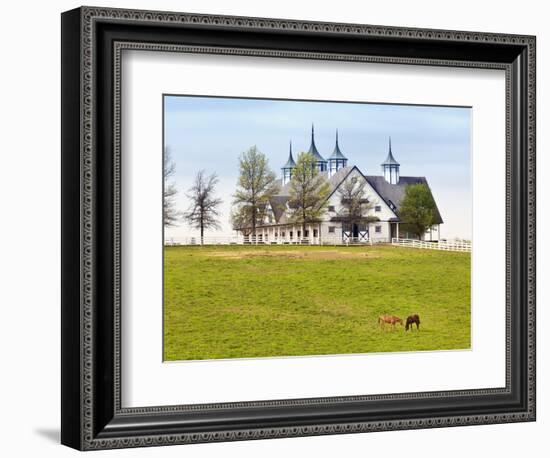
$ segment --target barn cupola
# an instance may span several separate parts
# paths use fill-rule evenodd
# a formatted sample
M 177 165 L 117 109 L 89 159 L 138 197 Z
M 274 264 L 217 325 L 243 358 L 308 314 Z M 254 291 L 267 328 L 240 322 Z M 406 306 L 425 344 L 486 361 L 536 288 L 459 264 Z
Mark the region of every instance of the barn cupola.
M 290 142 L 289 155 L 288 159 L 285 165 L 281 168 L 282 172 L 282 182 L 283 186 L 285 185 L 291 180 L 293 171 L 296 165 L 292 154 L 292 142 Z
M 316 161 L 316 165 L 320 173 L 321 172 L 325 172 L 327 169 L 327 161 L 321 156 L 316 147 L 315 143 L 314 132 L 314 127 L 312 123 L 311 138 L 311 144 L 308 153 L 313 155 Z
M 384 178 L 388 183 L 393 184 L 398 184 L 399 180 L 399 169 L 400 165 L 395 159 L 392 154 L 391 141 L 391 136 L 389 139 L 389 148 L 388 155 L 385 161 L 381 164 Z
M 332 154 L 328 159 L 328 172 L 329 177 L 333 176 L 339 170 L 347 166 L 347 158 L 344 156 L 339 147 L 338 130 L 336 130 L 336 139 L 335 146 L 334 150 Z

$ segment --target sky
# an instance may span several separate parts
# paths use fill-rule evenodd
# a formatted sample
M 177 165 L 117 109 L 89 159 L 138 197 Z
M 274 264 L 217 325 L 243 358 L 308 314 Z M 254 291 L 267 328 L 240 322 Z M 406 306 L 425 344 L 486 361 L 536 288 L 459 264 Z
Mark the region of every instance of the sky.
M 471 239 L 471 109 L 466 107 L 446 107 L 336 102 L 257 99 L 165 95 L 164 100 L 164 143 L 169 149 L 176 168 L 173 181 L 178 191 L 176 202 L 179 210 L 184 211 L 191 205 L 185 194 L 191 185 L 198 170 L 202 169 L 218 176 L 217 196 L 223 200 L 220 210 L 221 230 L 209 230 L 206 235 L 222 237 L 234 235 L 229 220 L 232 198 L 238 178 L 238 161 L 240 154 L 254 145 L 267 156 L 271 168 L 280 178 L 282 166 L 287 162 L 291 140 L 295 160 L 299 152 L 308 150 L 311 137 L 311 125 L 315 125 L 315 142 L 320 153 L 326 160 L 334 150 L 336 129 L 338 129 L 340 149 L 348 159 L 348 165 L 355 165 L 366 175 L 382 175 L 380 164 L 385 160 L 388 150 L 388 140 L 391 135 L 393 155 L 400 164 L 400 176 L 425 176 L 428 181 L 444 222 L 441 226 L 441 237 Z M 165 239 L 195 236 L 199 233 L 182 221 L 177 227 L 166 228 Z

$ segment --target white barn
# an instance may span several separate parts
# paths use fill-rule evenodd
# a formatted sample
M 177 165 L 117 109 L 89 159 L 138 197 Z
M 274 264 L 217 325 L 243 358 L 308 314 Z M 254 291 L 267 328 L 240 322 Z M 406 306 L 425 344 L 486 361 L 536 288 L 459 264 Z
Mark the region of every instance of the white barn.
M 400 227 L 399 208 L 407 185 L 419 183 L 423 183 L 430 187 L 425 177 L 400 176 L 400 164 L 394 159 L 390 138 L 387 159 L 381 164 L 382 176 L 365 175 L 357 166 L 348 166 L 348 160 L 340 149 L 337 130 L 334 150 L 327 160 L 322 157 L 315 144 L 315 136 L 313 126 L 309 151 L 317 160 L 317 166 L 320 173 L 326 174 L 331 190 L 328 197 L 327 210 L 319 222 L 308 224 L 304 235 L 300 223 L 291 222 L 288 215 L 289 185 L 295 165 L 291 144 L 287 162 L 281 169 L 280 192 L 270 200 L 263 223 L 257 226 L 256 234 L 258 240 L 269 243 L 298 243 L 305 238 L 312 244 L 331 243 L 345 243 L 349 241 L 362 242 L 390 242 L 392 238 L 412 238 L 412 234 L 405 233 Z M 353 227 L 347 227 L 338 216 L 341 211 L 340 196 L 337 191 L 344 181 L 354 179 L 366 182 L 365 189 L 366 198 L 375 205 L 369 213 L 380 220 L 369 224 L 353 224 Z M 436 225 L 421 238 L 425 240 L 439 240 L 439 226 L 443 221 L 436 205 Z

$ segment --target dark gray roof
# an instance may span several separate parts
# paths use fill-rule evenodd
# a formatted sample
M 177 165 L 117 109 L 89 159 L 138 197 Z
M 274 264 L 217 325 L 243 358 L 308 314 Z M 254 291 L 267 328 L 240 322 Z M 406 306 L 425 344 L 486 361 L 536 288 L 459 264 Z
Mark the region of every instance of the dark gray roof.
M 385 161 L 381 164 L 382 166 L 389 165 L 395 165 L 399 166 L 400 165 L 395 159 L 393 156 L 391 146 L 391 136 L 389 139 L 389 146 L 388 155 Z
M 344 156 L 339 147 L 338 133 L 338 129 L 336 132 L 336 141 L 334 150 L 332 154 L 329 158 L 329 160 L 344 159 L 344 160 L 348 159 Z
M 292 144 L 290 141 L 289 157 L 286 163 L 282 168 L 293 168 L 296 166 L 295 162 L 293 158 L 292 151 Z
M 425 177 L 400 177 L 398 184 L 391 184 L 387 182 L 383 176 L 364 176 L 367 181 L 389 207 L 398 215 L 401 202 L 405 194 L 406 185 L 422 183 L 429 187 L 428 183 Z M 284 212 L 278 214 L 275 208 L 276 205 L 284 208 L 289 197 L 289 182 L 285 186 L 281 186 L 281 180 L 279 180 L 280 190 L 277 196 L 273 196 L 271 204 L 274 211 L 276 220 L 281 224 L 287 221 Z M 340 169 L 328 179 L 331 191 L 330 196 L 347 177 L 356 166 L 348 166 Z M 441 216 L 436 203 L 436 223 L 439 224 L 443 223 Z M 321 173 L 327 174 L 326 171 Z M 282 216 L 283 220 L 279 220 Z M 400 221 L 396 218 L 395 221 Z
M 340 169 L 335 173 L 328 179 L 331 189 L 331 194 L 342 182 L 349 174 L 354 168 L 353 166 L 347 166 Z
M 329 178 L 328 176 L 328 172 L 321 172 L 319 173 L 327 177 L 330 187 L 330 193 L 332 193 L 339 185 L 351 171 L 354 167 L 343 167 L 337 172 Z M 287 201 L 290 194 L 290 182 L 287 182 L 283 187 L 281 178 L 277 182 L 279 189 L 279 191 L 276 197 L 284 197 Z
M 312 154 L 318 162 L 327 162 L 320 154 L 317 149 L 315 144 L 314 135 L 314 127 L 312 124 L 311 140 L 310 149 L 309 147 L 308 153 Z
M 270 204 L 274 214 L 275 219 L 278 223 L 286 208 L 286 204 L 288 200 L 288 196 L 279 195 L 270 197 Z
M 425 177 L 408 177 L 400 176 L 398 184 L 390 184 L 381 176 L 365 176 L 370 185 L 371 185 L 390 208 L 398 214 L 400 205 L 402 200 L 405 195 L 405 189 L 407 185 L 422 183 L 429 187 L 428 183 Z M 436 223 L 439 224 L 443 223 L 441 216 L 436 203 Z
M 288 222 L 285 210 L 290 194 L 290 182 L 282 186 L 282 180 L 277 180 L 277 184 L 279 185 L 279 192 L 269 200 L 275 216 L 275 220 L 280 224 L 284 224 Z M 319 172 L 327 177 L 330 187 L 330 193 L 331 195 L 334 191 L 347 176 L 352 171 L 353 167 L 344 167 L 329 178 L 328 177 L 328 172 Z
M 329 178 L 328 176 L 328 172 L 320 172 L 320 174 L 325 175 L 329 182 L 330 188 L 332 193 L 351 171 L 354 167 L 344 167 L 339 170 Z M 282 180 L 278 179 L 277 182 L 279 186 L 278 196 L 289 196 L 290 182 L 287 182 L 283 187 Z

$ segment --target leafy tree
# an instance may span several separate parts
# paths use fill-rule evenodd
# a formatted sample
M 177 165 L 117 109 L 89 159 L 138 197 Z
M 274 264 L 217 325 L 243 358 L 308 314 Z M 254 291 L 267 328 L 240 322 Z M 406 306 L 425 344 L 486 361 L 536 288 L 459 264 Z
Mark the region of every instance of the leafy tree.
M 200 230 L 201 244 L 204 244 L 204 231 L 209 228 L 220 229 L 218 220 L 219 212 L 218 208 L 222 200 L 214 196 L 215 188 L 219 181 L 215 173 L 207 176 L 204 170 L 199 170 L 196 175 L 194 183 L 189 189 L 186 196 L 190 199 L 191 203 L 188 209 L 183 216 L 190 226 Z
M 298 157 L 291 179 L 289 189 L 289 199 L 288 203 L 290 212 L 289 216 L 292 221 L 301 224 L 302 228 L 302 238 L 305 234 L 306 230 L 306 224 L 314 222 L 318 222 L 324 213 L 328 205 L 327 200 L 330 193 L 330 186 L 324 175 L 320 174 L 316 165 L 316 158 L 310 153 L 301 153 Z
M 238 229 L 247 232 L 252 235 L 256 235 L 256 227 L 261 223 L 265 216 L 266 209 L 270 198 L 278 192 L 278 187 L 275 173 L 270 170 L 266 156 L 258 150 L 255 145 L 240 155 L 239 161 L 239 176 L 233 202 L 237 207 L 233 212 L 233 226 Z M 247 227 L 250 227 L 250 231 L 245 231 Z
M 164 151 L 163 166 L 164 185 L 163 194 L 163 222 L 164 226 L 169 227 L 177 225 L 177 222 L 181 214 L 177 209 L 175 199 L 178 192 L 174 182 L 170 180 L 175 175 L 176 167 L 171 157 L 171 153 L 169 148 L 165 147 Z
M 419 238 L 430 228 L 436 223 L 436 205 L 430 190 L 426 184 L 421 183 L 408 185 L 405 190 L 405 195 L 400 206 L 399 216 L 405 230 L 414 234 Z
M 252 232 L 251 220 L 252 220 L 251 212 L 250 207 L 246 206 L 240 206 L 240 207 L 233 209 L 231 213 L 230 218 L 231 223 L 234 230 L 239 231 L 245 236 L 249 236 Z
M 367 199 L 365 189 L 367 182 L 358 180 L 355 176 L 344 181 L 338 191 L 340 201 L 341 209 L 336 219 L 343 222 L 346 227 L 352 228 L 354 224 L 362 224 L 366 225 L 373 222 L 379 221 L 379 218 L 368 214 L 374 207 L 374 204 Z

